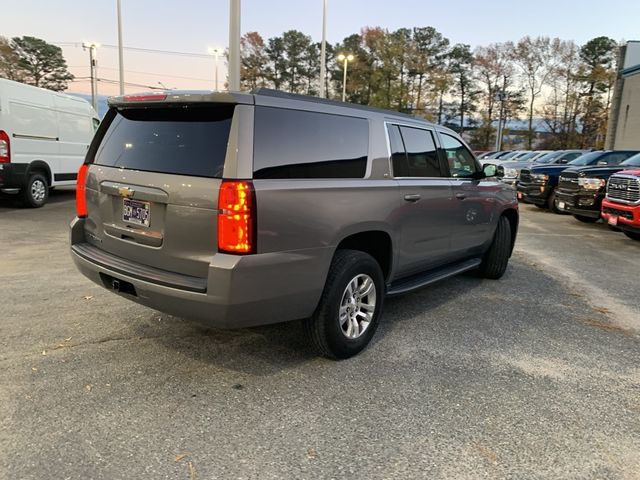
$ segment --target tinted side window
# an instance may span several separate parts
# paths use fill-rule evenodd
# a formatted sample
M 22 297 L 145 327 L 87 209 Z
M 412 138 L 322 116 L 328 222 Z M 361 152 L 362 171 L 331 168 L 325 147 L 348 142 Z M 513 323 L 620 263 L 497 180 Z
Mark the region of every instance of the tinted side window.
M 447 134 L 440 134 L 444 150 L 449 166 L 452 177 L 467 178 L 471 176 L 479 170 L 475 159 L 469 150 L 457 139 Z
M 620 164 L 620 163 L 633 155 L 633 153 L 625 152 L 613 152 L 615 153 L 610 153 L 599 159 L 597 163 L 603 165 L 614 166 Z
M 406 158 L 399 157 L 393 163 L 394 168 L 393 173 L 395 177 L 438 177 L 442 176 L 438 157 L 433 135 L 430 131 L 416 128 L 401 126 L 400 129 L 406 152 Z
M 233 110 L 233 105 L 213 107 L 164 108 L 126 109 L 117 111 L 107 130 L 93 162 L 105 166 L 154 172 L 206 177 L 222 177 Z
M 363 178 L 366 172 L 368 149 L 368 123 L 366 119 L 319 113 L 266 107 L 255 107 L 254 159 L 254 178 Z

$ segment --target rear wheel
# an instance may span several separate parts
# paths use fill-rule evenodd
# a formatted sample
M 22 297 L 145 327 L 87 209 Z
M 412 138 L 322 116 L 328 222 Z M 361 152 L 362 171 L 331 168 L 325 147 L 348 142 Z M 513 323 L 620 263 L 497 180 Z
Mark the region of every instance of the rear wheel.
M 623 233 L 629 238 L 638 241 L 640 241 L 640 233 L 631 232 L 627 231 L 623 231 Z
M 46 202 L 48 198 L 48 183 L 46 178 L 43 174 L 36 172 L 30 174 L 24 188 L 20 191 L 22 205 L 26 207 L 35 208 L 42 207 Z
M 581 222 L 586 223 L 595 223 L 600 219 L 597 217 L 591 217 L 579 215 L 573 215 L 575 219 Z
M 357 354 L 365 348 L 373 336 L 378 325 L 384 298 L 384 278 L 380 267 L 376 260 L 366 253 L 354 250 L 337 250 L 330 268 L 326 284 L 318 306 L 312 317 L 304 321 L 304 329 L 313 346 L 321 355 L 333 359 L 345 359 Z
M 506 270 L 511 252 L 511 225 L 506 217 L 502 216 L 499 221 L 494 236 L 493 240 L 489 249 L 485 255 L 479 269 L 480 274 L 485 278 L 494 279 L 498 279 L 502 277 Z

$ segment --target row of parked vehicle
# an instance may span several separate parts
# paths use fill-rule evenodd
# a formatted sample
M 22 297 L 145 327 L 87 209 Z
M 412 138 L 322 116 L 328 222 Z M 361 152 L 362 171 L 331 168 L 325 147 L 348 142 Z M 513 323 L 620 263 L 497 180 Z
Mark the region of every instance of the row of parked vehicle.
M 549 152 L 542 151 L 532 152 L 507 152 L 489 153 L 481 156 L 481 163 L 495 163 L 505 182 L 515 186 L 519 200 L 543 208 L 547 208 L 556 213 L 568 213 L 581 222 L 594 223 L 603 218 L 613 229 L 621 231 L 631 239 L 640 240 L 640 150 L 601 150 L 595 151 L 573 150 L 564 150 Z

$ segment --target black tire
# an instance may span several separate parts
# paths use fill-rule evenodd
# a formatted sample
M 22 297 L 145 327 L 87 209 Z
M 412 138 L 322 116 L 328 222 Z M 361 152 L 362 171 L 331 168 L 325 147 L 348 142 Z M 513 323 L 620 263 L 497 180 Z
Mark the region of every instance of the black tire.
M 552 212 L 558 214 L 562 214 L 563 212 L 558 209 L 556 205 L 556 194 L 555 187 L 551 192 L 547 200 L 547 208 Z
M 21 189 L 20 194 L 20 199 L 22 206 L 30 208 L 38 208 L 43 206 L 48 200 L 49 192 L 48 183 L 46 178 L 43 174 L 36 172 L 30 174 L 24 188 Z
M 640 241 L 640 233 L 631 232 L 627 231 L 623 231 L 624 234 L 629 238 L 633 240 Z
M 315 350 L 321 355 L 331 359 L 344 359 L 354 356 L 364 349 L 370 341 L 378 326 L 385 294 L 383 273 L 377 261 L 369 255 L 360 251 L 346 249 L 337 251 L 332 261 L 325 286 L 319 304 L 311 318 L 304 320 L 304 330 Z M 358 338 L 348 338 L 343 331 L 339 318 L 340 306 L 348 284 L 358 276 L 363 274 L 369 276 L 373 282 L 375 289 L 376 300 L 373 314 L 370 322 Z
M 482 277 L 493 279 L 498 279 L 502 277 L 506 270 L 511 253 L 511 227 L 508 219 L 503 215 L 499 220 L 491 245 L 485 255 L 479 268 L 479 272 Z
M 599 217 L 591 217 L 573 214 L 574 218 L 579 221 L 585 223 L 596 223 L 599 219 Z
M 546 205 L 542 204 L 534 204 L 537 208 L 544 209 L 548 208 L 547 207 Z

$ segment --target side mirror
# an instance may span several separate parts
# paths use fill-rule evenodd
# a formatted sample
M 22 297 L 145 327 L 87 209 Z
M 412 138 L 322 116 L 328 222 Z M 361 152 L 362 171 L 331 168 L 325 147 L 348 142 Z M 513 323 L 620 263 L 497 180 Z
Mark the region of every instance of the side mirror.
M 483 165 L 483 171 L 485 178 L 494 177 L 499 177 L 504 176 L 504 169 L 498 167 L 494 164 L 493 164 L 488 163 Z

